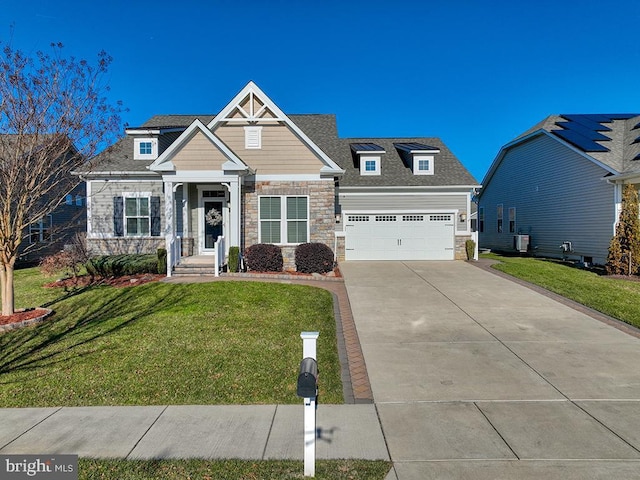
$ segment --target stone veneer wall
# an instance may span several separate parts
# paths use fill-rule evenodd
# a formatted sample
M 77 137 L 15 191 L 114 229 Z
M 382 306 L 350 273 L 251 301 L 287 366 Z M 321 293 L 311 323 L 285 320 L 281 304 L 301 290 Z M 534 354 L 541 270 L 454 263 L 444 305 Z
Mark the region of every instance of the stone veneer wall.
M 466 247 L 466 241 L 473 238 L 470 236 L 455 236 L 455 260 L 467 260 Z
M 149 237 L 145 238 L 129 237 L 119 237 L 117 238 L 107 238 L 97 239 L 87 238 L 86 242 L 88 252 L 92 255 L 107 255 L 130 254 L 156 254 L 158 248 L 165 248 L 165 237 Z
M 258 197 L 267 195 L 278 196 L 309 196 L 309 227 L 310 235 L 309 242 L 317 242 L 326 244 L 334 251 L 335 212 L 335 197 L 333 180 L 325 181 L 260 181 L 244 185 L 242 190 L 243 204 L 241 235 L 243 242 L 241 246 L 242 251 L 253 244 L 259 243 L 258 232 L 259 219 L 258 214 Z M 282 249 L 285 269 L 295 269 L 295 245 L 289 246 L 284 245 Z

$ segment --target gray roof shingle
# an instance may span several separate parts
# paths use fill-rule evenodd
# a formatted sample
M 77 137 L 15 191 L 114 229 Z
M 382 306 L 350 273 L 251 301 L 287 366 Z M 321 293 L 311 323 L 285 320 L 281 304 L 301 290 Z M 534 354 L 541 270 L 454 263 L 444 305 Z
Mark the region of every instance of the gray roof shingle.
M 339 138 L 337 128 L 335 114 L 293 114 L 288 116 L 311 140 L 346 172 L 340 180 L 341 186 L 439 186 L 476 185 L 479 184 L 439 138 L 429 137 L 403 138 Z M 93 171 L 100 172 L 124 172 L 137 173 L 148 172 L 147 168 L 153 161 L 133 159 L 134 144 L 132 136 L 127 135 L 98 156 L 98 166 Z M 420 149 L 439 150 L 434 156 L 435 175 L 413 175 L 411 168 L 403 159 L 399 150 L 394 144 L 416 144 Z M 350 144 L 374 144 L 386 151 L 382 155 L 381 176 L 361 176 L 356 156 Z M 195 119 L 199 119 L 205 124 L 209 123 L 216 115 L 157 115 L 146 121 L 140 128 L 187 128 Z M 164 134 L 173 136 L 172 141 L 180 135 L 179 130 Z M 159 142 L 163 145 L 171 142 Z

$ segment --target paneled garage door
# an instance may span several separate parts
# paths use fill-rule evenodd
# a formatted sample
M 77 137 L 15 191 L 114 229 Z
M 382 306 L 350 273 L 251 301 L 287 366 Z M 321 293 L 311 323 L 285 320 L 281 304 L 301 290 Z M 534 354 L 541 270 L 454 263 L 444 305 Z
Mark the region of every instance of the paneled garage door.
M 429 213 L 393 214 L 345 214 L 345 260 L 451 260 L 455 259 L 454 214 Z

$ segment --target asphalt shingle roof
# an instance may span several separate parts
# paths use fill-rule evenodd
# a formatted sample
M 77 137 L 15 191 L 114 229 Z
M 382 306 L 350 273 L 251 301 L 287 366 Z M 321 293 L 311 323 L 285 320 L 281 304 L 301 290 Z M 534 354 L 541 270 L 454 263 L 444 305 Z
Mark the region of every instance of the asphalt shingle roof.
M 288 116 L 311 140 L 346 172 L 340 180 L 341 186 L 437 186 L 476 185 L 479 184 L 439 138 L 431 137 L 399 138 L 339 138 L 335 114 L 293 114 Z M 134 144 L 132 136 L 128 135 L 100 154 L 98 166 L 95 171 L 102 172 L 148 172 L 147 168 L 153 161 L 133 159 Z M 416 144 L 420 149 L 439 150 L 434 156 L 434 175 L 414 175 L 395 144 Z M 361 176 L 359 168 L 358 157 L 351 148 L 352 144 L 375 144 L 386 152 L 381 155 L 381 176 Z M 205 124 L 209 123 L 216 115 L 157 115 L 146 121 L 140 128 L 186 128 L 197 118 Z M 180 131 L 164 134 L 174 136 L 173 140 L 179 136 Z

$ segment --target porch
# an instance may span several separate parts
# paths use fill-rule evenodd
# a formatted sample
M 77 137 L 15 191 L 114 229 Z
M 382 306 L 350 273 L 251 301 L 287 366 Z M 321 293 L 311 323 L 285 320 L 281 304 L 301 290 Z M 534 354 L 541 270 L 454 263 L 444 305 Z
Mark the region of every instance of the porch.
M 168 236 L 167 241 L 167 277 L 178 276 L 195 276 L 208 275 L 219 276 L 226 262 L 226 251 L 225 240 L 223 236 L 219 236 L 214 244 L 213 253 L 204 255 L 199 254 L 186 256 L 182 255 L 183 251 L 181 238 Z

